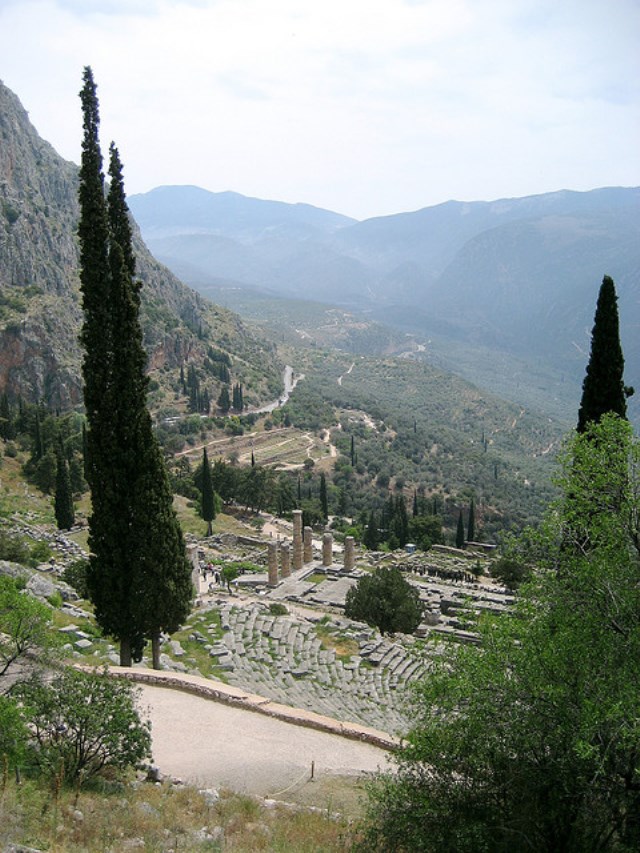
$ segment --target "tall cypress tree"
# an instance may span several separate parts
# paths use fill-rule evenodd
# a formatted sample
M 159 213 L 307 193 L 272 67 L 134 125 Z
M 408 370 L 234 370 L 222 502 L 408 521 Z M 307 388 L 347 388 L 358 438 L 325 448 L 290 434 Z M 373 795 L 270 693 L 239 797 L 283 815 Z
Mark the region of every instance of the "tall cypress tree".
M 222 412 L 226 414 L 229 410 L 231 406 L 228 387 L 225 385 L 223 385 L 218 398 L 217 403 Z
M 202 517 L 207 523 L 207 536 L 212 536 L 212 522 L 215 517 L 215 500 L 210 467 L 206 447 L 203 448 L 202 471 L 202 486 L 201 495 Z
M 79 199 L 81 212 L 78 232 L 80 244 L 80 275 L 84 317 L 81 339 L 84 351 L 83 365 L 84 399 L 87 421 L 85 476 L 92 494 L 92 510 L 89 520 L 89 544 L 91 553 L 89 562 L 88 583 L 97 621 L 104 632 L 120 641 L 120 663 L 126 666 L 141 658 L 144 640 L 140 627 L 135 625 L 131 608 L 132 586 L 126 549 L 127 520 L 122 518 L 121 493 L 123 478 L 116 465 L 117 455 L 116 426 L 112 407 L 115 400 L 113 385 L 113 341 L 111 265 L 109 255 L 110 236 L 104 190 L 103 162 L 99 142 L 99 107 L 91 68 L 85 68 L 81 94 L 84 132 L 80 173 Z
M 590 357 L 584 381 L 578 418 L 577 431 L 583 433 L 590 422 L 598 422 L 604 413 L 613 412 L 626 419 L 626 398 L 633 393 L 633 389 L 625 387 L 623 379 L 624 361 L 619 335 L 619 321 L 615 288 L 612 277 L 604 276 L 598 297 L 592 333 Z
M 458 518 L 456 534 L 456 547 L 461 549 L 464 548 L 465 537 L 464 532 L 464 527 L 463 514 L 462 509 L 460 509 Z
M 141 657 L 145 638 L 152 639 L 154 666 L 159 666 L 159 633 L 176 630 L 189 612 L 192 590 L 183 537 L 174 512 L 168 478 L 146 406 L 147 379 L 145 375 L 146 359 L 139 320 L 140 284 L 134 280 L 135 267 L 129 218 L 118 151 L 112 144 L 110 154 L 110 188 L 107 206 L 104 197 L 104 184 L 98 138 L 98 105 L 91 70 L 86 68 L 82 102 L 86 122 L 81 175 L 81 277 L 85 318 L 82 339 L 85 349 L 84 373 L 87 414 L 88 481 L 91 488 L 93 509 L 90 521 L 90 544 L 92 552 L 88 579 L 97 620 L 105 632 L 120 640 L 120 662 L 124 666 Z M 98 203 L 98 185 L 102 204 Z
M 322 514 L 325 524 L 328 520 L 329 513 L 328 510 L 328 498 L 326 480 L 325 474 L 321 472 L 320 479 L 319 496 Z
M 173 508 L 173 498 L 162 454 L 156 440 L 146 402 L 148 380 L 145 371 L 147 361 L 139 318 L 141 283 L 133 278 L 135 269 L 128 208 L 126 204 L 120 159 L 116 148 L 112 144 L 109 171 L 111 182 L 108 200 L 108 209 L 111 238 L 110 258 L 111 262 L 114 329 L 119 329 L 118 345 L 114 350 L 114 388 L 119 407 L 118 418 L 118 444 L 123 460 L 123 467 L 129 471 L 129 552 L 133 559 L 136 590 L 132 603 L 136 624 L 140 625 L 145 637 L 151 638 L 154 669 L 159 667 L 159 641 L 161 632 L 173 633 L 189 614 L 192 596 L 191 569 L 187 559 L 182 532 Z
M 67 460 L 64 455 L 60 441 L 56 455 L 56 483 L 54 501 L 54 511 L 58 530 L 68 530 L 73 526 L 75 519 L 71 481 L 69 467 Z
M 467 541 L 475 541 L 475 506 L 474 499 L 472 496 L 470 503 L 468 522 L 467 531 Z

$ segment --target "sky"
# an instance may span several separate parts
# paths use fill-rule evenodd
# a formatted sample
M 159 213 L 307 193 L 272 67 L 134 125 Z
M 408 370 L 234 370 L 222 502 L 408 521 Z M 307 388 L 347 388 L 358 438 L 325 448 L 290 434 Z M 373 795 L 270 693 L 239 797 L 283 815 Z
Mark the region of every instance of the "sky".
M 79 93 L 84 66 L 91 65 L 98 88 L 103 150 L 114 139 L 123 161 L 127 194 L 145 192 L 157 186 L 193 184 L 215 192 L 230 190 L 254 197 L 312 204 L 361 219 L 419 209 L 453 199 L 471 201 L 523 196 L 565 189 L 584 191 L 601 186 L 640 186 L 640 0 L 50 0 L 0 0 L 0 78 L 20 99 L 39 133 L 65 158 L 79 163 L 82 127 Z

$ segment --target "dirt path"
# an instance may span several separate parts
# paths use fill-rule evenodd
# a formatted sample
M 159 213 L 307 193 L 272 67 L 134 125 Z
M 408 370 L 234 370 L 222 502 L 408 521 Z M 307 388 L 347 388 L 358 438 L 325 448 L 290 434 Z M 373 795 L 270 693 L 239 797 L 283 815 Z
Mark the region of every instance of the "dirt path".
M 235 791 L 276 798 L 290 799 L 306 785 L 317 786 L 315 792 L 332 777 L 371 773 L 388 766 L 389 753 L 373 745 L 295 725 L 257 713 L 237 708 L 171 689 L 142 684 L 141 708 L 148 709 L 148 716 L 151 720 L 154 763 L 162 772 L 202 786 L 226 787 Z M 314 765 L 314 782 L 310 782 L 312 761 Z

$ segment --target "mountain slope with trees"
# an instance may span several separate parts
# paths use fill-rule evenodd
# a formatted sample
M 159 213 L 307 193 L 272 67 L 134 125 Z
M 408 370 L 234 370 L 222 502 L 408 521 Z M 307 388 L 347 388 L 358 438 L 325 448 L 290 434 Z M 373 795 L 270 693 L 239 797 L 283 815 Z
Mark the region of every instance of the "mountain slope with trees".
M 621 333 L 631 377 L 640 371 L 640 346 L 634 331 L 640 320 L 640 188 L 604 188 L 587 192 L 559 191 L 538 196 L 483 202 L 450 202 L 409 213 L 380 217 L 311 234 L 284 233 L 276 222 L 248 240 L 239 214 L 222 233 L 216 220 L 199 220 L 197 229 L 183 213 L 168 236 L 171 198 L 184 200 L 184 187 L 166 187 L 162 189 L 164 233 L 160 233 L 153 218 L 146 219 L 147 194 L 132 197 L 132 210 L 140 211 L 142 232 L 152 240 L 153 250 L 202 293 L 227 281 L 229 289 L 260 287 L 266 295 L 329 300 L 414 334 L 429 342 L 427 354 L 475 382 L 499 393 L 501 384 L 513 388 L 511 398 L 530 406 L 541 377 L 548 392 L 566 397 L 565 409 L 572 411 L 577 397 L 591 319 L 588 307 L 594 299 L 593 281 L 606 274 L 616 279 L 621 309 Z M 524 364 L 516 380 L 508 360 L 517 357 Z

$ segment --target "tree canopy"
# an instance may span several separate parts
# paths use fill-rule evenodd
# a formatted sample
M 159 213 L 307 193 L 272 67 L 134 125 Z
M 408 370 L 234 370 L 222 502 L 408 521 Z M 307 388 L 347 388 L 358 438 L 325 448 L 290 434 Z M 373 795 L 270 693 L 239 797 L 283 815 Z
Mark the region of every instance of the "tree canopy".
M 345 615 L 349 618 L 364 622 L 377 628 L 382 633 L 400 632 L 412 633 L 420 623 L 422 610 L 417 590 L 405 579 L 400 570 L 394 567 L 388 568 L 381 567 L 360 578 L 355 586 L 347 592 L 345 607 Z
M 106 203 L 98 134 L 98 103 L 91 69 L 86 68 L 82 96 L 85 129 L 80 182 L 81 221 L 79 226 L 84 323 L 82 337 L 85 353 L 83 369 L 87 415 L 87 480 L 91 488 L 92 512 L 89 521 L 90 566 L 87 579 L 98 623 L 104 631 L 119 640 L 121 665 L 140 659 L 146 638 L 152 641 L 154 667 L 159 665 L 159 638 L 161 631 L 174 632 L 188 614 L 192 595 L 191 574 L 181 531 L 172 506 L 173 499 L 165 466 L 153 430 L 146 402 L 148 380 L 139 315 L 141 283 L 136 280 L 131 228 L 119 154 L 112 143 L 109 162 L 110 187 Z
M 634 390 L 625 387 L 623 378 L 624 366 L 624 359 L 620 342 L 617 300 L 613 278 L 604 276 L 598 297 L 592 333 L 591 350 L 584 381 L 577 425 L 578 432 L 584 432 L 590 422 L 599 420 L 605 413 L 612 412 L 626 418 L 626 399 Z
M 450 647 L 415 692 L 416 723 L 398 757 L 398 774 L 382 776 L 373 787 L 363 849 L 393 851 L 577 851 L 631 851 L 640 848 L 640 523 L 640 444 L 620 417 L 606 415 L 570 441 L 563 456 L 562 495 L 538 533 L 529 535 L 529 549 L 538 569 L 530 583 L 524 586 L 512 614 L 481 619 L 481 646 Z M 579 546 L 588 534 L 589 547 L 566 548 L 567 528 Z

